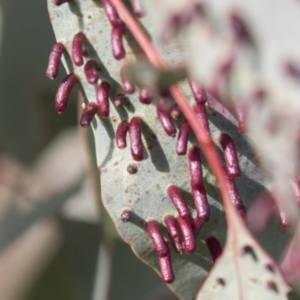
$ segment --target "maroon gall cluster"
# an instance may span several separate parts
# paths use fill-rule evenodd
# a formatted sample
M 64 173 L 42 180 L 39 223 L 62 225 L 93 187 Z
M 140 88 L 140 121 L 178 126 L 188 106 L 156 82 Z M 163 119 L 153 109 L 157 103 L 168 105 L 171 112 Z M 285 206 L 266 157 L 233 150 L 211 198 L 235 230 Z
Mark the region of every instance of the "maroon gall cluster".
M 176 153 L 180 156 L 187 156 L 187 166 L 189 170 L 191 193 L 196 216 L 192 216 L 191 208 L 187 203 L 180 188 L 171 183 L 166 189 L 166 193 L 177 212 L 177 216 L 165 215 L 162 221 L 166 227 L 169 238 L 165 238 L 160 228 L 160 224 L 155 220 L 148 220 L 146 224 L 146 230 L 152 242 L 158 259 L 163 281 L 167 283 L 173 282 L 175 278 L 172 266 L 170 244 L 175 252 L 190 254 L 195 253 L 197 244 L 196 240 L 201 228 L 210 218 L 210 210 L 203 175 L 200 149 L 196 146 L 189 147 L 189 139 L 193 133 L 188 121 L 184 119 L 180 110 L 171 97 L 169 91 L 160 91 L 159 98 L 156 108 L 158 119 L 165 133 L 170 137 L 177 137 L 176 144 Z M 101 81 L 98 85 L 101 68 L 97 62 L 84 56 L 86 38 L 83 32 L 78 32 L 73 38 L 72 42 L 71 57 L 75 66 L 83 69 L 88 83 L 96 86 L 96 101 L 84 104 L 80 119 L 80 125 L 88 128 L 96 114 L 100 118 L 108 118 L 110 114 L 110 100 L 113 88 L 112 83 Z M 227 183 L 232 202 L 245 219 L 245 208 L 240 197 L 234 179 L 241 174 L 235 147 L 232 138 L 227 134 L 221 134 L 220 139 L 220 144 L 223 150 Z M 129 120 L 123 120 L 118 124 L 115 136 L 117 148 L 123 151 L 127 148 L 127 132 L 129 137 L 131 156 L 136 163 L 144 160 L 142 138 L 142 119 L 138 116 L 134 116 Z M 122 38 L 126 29 L 123 22 L 109 0 L 103 0 L 103 6 L 112 27 L 111 40 L 112 52 L 115 59 L 120 60 L 124 58 L 126 54 L 123 45 Z M 196 80 L 189 80 L 190 85 L 195 101 L 193 108 L 199 123 L 206 135 L 210 135 L 210 131 L 206 107 L 209 96 L 204 88 Z M 73 88 L 80 81 L 75 73 L 71 73 L 63 80 L 58 89 L 55 99 L 55 108 L 59 114 L 63 113 L 67 107 L 69 97 Z M 66 49 L 62 41 L 53 46 L 49 59 L 46 75 L 52 79 L 57 78 L 61 58 Z M 112 100 L 116 107 L 126 104 L 126 96 L 135 93 L 136 89 L 134 84 L 125 76 L 125 72 L 121 68 L 120 75 L 124 93 L 119 93 Z M 221 245 L 216 238 L 211 236 L 205 240 L 214 262 L 222 251 Z M 154 96 L 151 90 L 142 87 L 139 92 L 139 102 L 146 105 L 152 104 Z M 133 212 L 125 208 L 120 215 L 121 222 L 131 222 Z M 132 0 L 132 8 L 137 17 L 141 17 L 143 14 L 139 0 Z M 127 172 L 133 176 L 138 172 L 138 165 L 134 163 L 127 166 Z M 59 5 L 72 1 L 56 0 L 54 4 Z M 179 132 L 177 136 L 177 124 L 179 124 Z

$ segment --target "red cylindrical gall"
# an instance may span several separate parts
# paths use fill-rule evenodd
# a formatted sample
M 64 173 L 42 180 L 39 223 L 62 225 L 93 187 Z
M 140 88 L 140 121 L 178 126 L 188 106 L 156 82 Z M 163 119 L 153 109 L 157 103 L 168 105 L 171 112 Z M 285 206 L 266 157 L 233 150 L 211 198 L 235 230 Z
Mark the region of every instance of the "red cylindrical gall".
M 207 198 L 206 190 L 205 190 L 204 186 L 199 187 L 201 188 L 196 189 L 192 189 L 193 198 L 195 206 L 197 213 L 198 218 L 204 222 L 208 222 L 210 217 L 210 209 L 209 204 Z
M 165 257 L 169 255 L 170 253 L 169 248 L 162 234 L 156 221 L 152 220 L 148 222 L 147 223 L 146 228 L 149 236 L 152 241 L 156 253 L 158 257 Z
M 211 255 L 213 261 L 215 264 L 215 262 L 222 253 L 222 247 L 219 241 L 213 236 L 206 238 L 206 244 Z
M 243 220 L 245 221 L 245 217 L 246 212 L 245 207 L 240 196 L 235 183 L 232 177 L 227 174 L 226 170 L 224 170 L 226 182 L 229 194 L 231 201 L 236 208 L 240 215 Z
M 129 222 L 132 217 L 132 211 L 128 209 L 124 209 L 126 210 L 123 210 L 120 216 L 120 218 L 122 222 Z
M 82 66 L 84 61 L 83 60 L 83 45 L 85 38 L 85 36 L 81 31 L 74 36 L 72 44 L 72 59 L 75 65 L 78 66 Z
M 191 254 L 191 253 L 195 252 L 196 248 L 196 240 L 192 226 L 189 220 L 178 217 L 177 219 L 183 238 L 183 243 L 184 249 L 187 254 Z
M 95 60 L 90 60 L 85 64 L 84 68 L 84 72 L 88 82 L 91 84 L 96 84 L 99 78 L 98 72 L 100 69 L 100 68 L 98 64 Z
M 117 94 L 115 99 L 114 102 L 114 103 L 116 107 L 120 107 L 121 105 L 125 104 L 126 100 L 126 96 L 124 94 L 120 93 L 118 94 Z
M 120 27 L 115 27 L 112 29 L 111 38 L 111 42 L 113 55 L 116 60 L 120 60 L 124 58 L 125 56 L 125 50 L 123 46 L 123 42 L 122 38 L 124 33 L 124 27 L 122 26 L 118 26 Z
M 203 105 L 207 100 L 207 94 L 204 88 L 195 80 L 189 80 L 190 86 L 194 96 L 196 103 Z
M 177 220 L 172 216 L 166 216 L 164 219 L 171 241 L 176 252 L 182 253 L 183 247 L 181 242 L 180 239 L 181 234 Z
M 175 278 L 172 266 L 171 259 L 170 255 L 168 255 L 164 257 L 159 257 L 159 262 L 162 279 L 164 283 L 169 284 L 173 282 Z
M 163 111 L 158 108 L 157 109 L 157 114 L 160 122 L 164 130 L 169 136 L 174 137 L 176 134 L 176 128 L 171 117 L 169 112 Z
M 193 221 L 192 226 L 194 233 L 194 234 L 196 237 L 199 233 L 201 229 L 204 224 L 204 221 L 197 216 L 196 217 Z
M 181 218 L 188 219 L 191 217 L 191 213 L 189 208 L 186 203 L 186 202 L 181 193 L 179 189 L 179 188 L 174 185 L 172 185 L 168 187 L 167 192 L 169 197 L 176 208 L 176 209 L 178 213 Z
M 53 0 L 53 3 L 58 6 L 64 3 L 70 2 L 73 0 Z
M 95 103 L 91 102 L 86 105 L 81 114 L 80 120 L 80 124 L 82 127 L 86 127 L 90 126 L 91 122 L 93 118 L 97 112 L 98 110 L 98 105 Z
M 177 106 L 174 106 L 171 110 L 170 114 L 172 118 L 172 119 L 177 120 L 180 116 L 182 112 L 181 112 L 180 108 L 176 105 Z
M 197 119 L 204 131 L 207 135 L 210 135 L 209 127 L 208 118 L 206 110 L 205 105 L 200 105 L 196 104 L 194 107 L 194 111 L 196 115 Z
M 203 185 L 203 179 L 202 166 L 200 152 L 199 148 L 195 146 L 194 146 L 189 150 L 188 155 L 188 159 L 190 175 L 190 181 L 192 189 L 200 189 Z
M 141 132 L 142 128 L 141 127 L 141 121 L 139 117 L 133 117 L 130 122 L 129 125 L 129 131 L 131 147 L 131 152 L 133 159 L 137 161 L 141 161 L 143 158 L 143 152 L 142 145 Z
M 140 0 L 131 0 L 133 11 L 135 15 L 139 18 L 142 18 L 144 15 L 144 11 Z
M 130 80 L 124 73 L 124 72 L 123 68 L 120 73 L 121 78 L 124 91 L 127 94 L 133 94 L 135 91 L 135 86 Z
M 59 67 L 62 55 L 65 49 L 64 45 L 62 43 L 58 42 L 53 46 L 49 57 L 48 64 L 46 72 L 46 76 L 51 79 L 53 79 L 57 77 L 59 71 Z
M 107 16 L 112 26 L 115 27 L 124 26 L 124 25 L 118 14 L 116 10 L 112 4 L 110 0 L 103 0 L 102 3 Z
M 177 140 L 176 147 L 176 151 L 178 155 L 185 155 L 187 151 L 188 140 L 191 129 L 189 124 L 187 123 L 189 122 L 183 122 L 180 128 L 179 134 Z
M 129 125 L 128 121 L 124 120 L 118 126 L 116 132 L 116 144 L 119 149 L 123 149 L 126 148 L 127 145 L 126 140 L 126 136 L 128 131 Z
M 151 103 L 153 99 L 153 97 L 150 91 L 146 88 L 142 88 L 139 93 L 139 101 L 144 104 L 151 104 Z
M 236 149 L 233 141 L 231 137 L 227 134 L 222 133 L 220 137 L 220 143 L 223 149 L 224 153 L 224 157 L 226 165 L 227 173 L 228 171 L 229 176 L 234 177 L 240 176 L 241 172 L 238 160 Z
M 55 101 L 55 107 L 56 111 L 60 114 L 64 112 L 67 106 L 67 103 L 71 92 L 74 86 L 78 83 L 78 79 L 76 75 L 74 73 L 70 73 L 70 74 L 66 76 L 59 86 L 59 87 L 56 94 Z
M 103 81 L 99 86 L 97 89 L 97 99 L 99 110 L 99 112 L 102 117 L 108 117 L 109 115 L 109 98 L 110 84 L 107 82 Z
M 165 223 L 169 234 L 171 238 L 176 238 L 180 237 L 181 234 L 180 229 L 179 229 L 177 220 L 173 216 L 169 215 L 165 217 L 164 220 Z

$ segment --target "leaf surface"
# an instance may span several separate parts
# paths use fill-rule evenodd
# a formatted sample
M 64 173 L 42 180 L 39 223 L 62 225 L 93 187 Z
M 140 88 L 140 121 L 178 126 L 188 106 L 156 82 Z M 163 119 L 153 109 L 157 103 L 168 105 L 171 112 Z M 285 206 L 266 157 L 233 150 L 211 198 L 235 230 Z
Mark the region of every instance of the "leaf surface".
M 87 53 L 86 59 L 94 59 L 101 65 L 100 79 L 110 82 L 112 89 L 110 96 L 110 117 L 106 119 L 96 116 L 92 122 L 96 148 L 97 162 L 101 176 L 102 201 L 114 222 L 121 237 L 128 243 L 139 258 L 159 272 L 158 261 L 150 239 L 146 231 L 146 221 L 157 220 L 167 237 L 163 220 L 166 215 L 177 216 L 177 211 L 167 195 L 167 187 L 173 183 L 181 189 L 195 218 L 195 213 L 191 192 L 187 156 L 177 156 L 176 151 L 176 138 L 169 137 L 164 131 L 158 119 L 155 105 L 142 105 L 138 99 L 138 90 L 132 95 L 128 96 L 128 104 L 118 108 L 114 106 L 113 101 L 118 93 L 122 92 L 120 70 L 123 66 L 136 61 L 141 54 L 141 50 L 128 31 L 123 39 L 126 55 L 123 61 L 115 61 L 111 51 L 111 28 L 100 2 L 79 0 L 54 7 L 52 0 L 48 0 L 48 8 L 57 41 L 63 42 L 67 50 L 64 63 L 68 73 L 73 70 L 80 79 L 80 87 L 84 93 L 86 102 L 96 102 L 96 86 L 88 83 L 82 67 L 73 66 L 70 58 L 72 39 L 79 31 L 83 31 L 87 39 L 84 46 Z M 182 299 L 193 300 L 212 265 L 211 257 L 203 240 L 210 236 L 214 236 L 224 243 L 226 232 L 225 217 L 215 179 L 203 157 L 203 168 L 204 180 L 211 211 L 210 221 L 203 226 L 197 240 L 197 250 L 193 255 L 179 254 L 172 251 L 172 263 L 176 279 L 170 286 Z M 221 132 L 229 133 L 234 140 L 239 153 L 239 160 L 243 174 L 236 182 L 246 207 L 264 188 L 264 182 L 253 161 L 253 155 L 243 136 L 238 133 L 235 120 L 230 113 L 211 98 L 208 105 L 217 108 L 208 110 L 212 138 L 217 144 Z M 115 145 L 115 134 L 118 124 L 123 120 L 130 120 L 135 115 L 142 119 L 143 160 L 139 162 L 133 160 L 130 150 L 130 141 L 127 137 L 127 149 L 120 150 Z M 163 56 L 170 63 L 176 65 L 183 61 L 183 47 L 175 42 L 169 47 L 160 48 Z M 190 103 L 194 103 L 188 81 L 183 79 L 179 84 Z M 280 246 L 284 234 L 277 228 L 276 235 L 269 234 L 274 247 Z M 124 209 L 130 209 L 134 214 L 129 223 L 122 222 L 120 216 Z M 147 16 L 140 20 L 145 29 L 151 33 L 154 25 Z M 135 164 L 138 170 L 137 174 L 128 174 L 127 169 L 129 164 Z M 189 148 L 197 142 L 192 136 L 189 141 Z M 153 36 L 153 42 L 159 46 L 159 37 Z M 176 123 L 177 128 L 183 120 L 179 119 Z

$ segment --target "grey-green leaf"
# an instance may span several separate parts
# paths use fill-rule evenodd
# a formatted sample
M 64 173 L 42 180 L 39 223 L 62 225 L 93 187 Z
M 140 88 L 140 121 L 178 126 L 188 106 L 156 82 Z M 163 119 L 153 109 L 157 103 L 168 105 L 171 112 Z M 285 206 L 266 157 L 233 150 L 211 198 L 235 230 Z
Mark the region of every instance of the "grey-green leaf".
M 152 267 L 159 273 L 158 260 L 146 230 L 146 221 L 156 220 L 160 225 L 166 237 L 166 231 L 163 220 L 166 215 L 178 216 L 176 210 L 167 194 L 167 187 L 172 184 L 176 185 L 182 190 L 194 217 L 196 213 L 193 205 L 188 167 L 187 156 L 177 156 L 176 151 L 176 138 L 169 137 L 163 129 L 158 119 L 155 105 L 142 105 L 138 99 L 138 90 L 132 95 L 128 96 L 128 102 L 123 106 L 115 108 L 113 101 L 118 93 L 123 92 L 121 84 L 120 71 L 124 65 L 136 62 L 136 57 L 142 53 L 139 47 L 128 31 L 123 39 L 126 55 L 124 60 L 118 61 L 113 58 L 111 47 L 111 28 L 100 2 L 80 0 L 56 6 L 48 0 L 48 8 L 57 41 L 63 42 L 67 50 L 65 57 L 65 66 L 69 73 L 73 68 L 80 81 L 80 86 L 84 93 L 86 102 L 96 102 L 96 86 L 88 83 L 85 77 L 83 67 L 72 66 L 70 55 L 73 36 L 82 30 L 87 39 L 84 45 L 88 59 L 94 59 L 101 65 L 100 80 L 108 81 L 112 87 L 110 95 L 110 118 L 95 117 L 92 123 L 96 146 L 97 162 L 101 177 L 102 200 L 123 240 L 130 244 L 137 256 Z M 205 160 L 203 160 L 204 181 L 208 195 L 211 212 L 210 221 L 203 226 L 197 240 L 197 250 L 193 255 L 179 254 L 172 251 L 172 263 L 176 279 L 170 286 L 181 299 L 194 300 L 200 286 L 212 266 L 212 262 L 204 240 L 212 234 L 224 244 L 226 233 L 225 217 L 215 180 Z M 262 177 L 253 163 L 253 156 L 246 141 L 238 132 L 234 118 L 225 112 L 226 118 L 215 111 L 209 110 L 211 136 L 217 143 L 221 132 L 229 133 L 235 141 L 243 174 L 236 182 L 246 207 L 264 189 Z M 120 150 L 115 145 L 115 134 L 118 124 L 123 120 L 130 120 L 134 115 L 142 119 L 142 139 L 144 160 L 135 162 L 131 155 L 129 138 L 127 138 L 127 149 Z M 175 44 L 174 48 L 164 48 L 162 55 L 175 65 L 183 53 L 181 46 Z M 187 80 L 183 80 L 179 84 L 191 103 L 194 101 Z M 274 249 L 281 245 L 283 233 L 270 235 Z M 141 19 L 142 25 L 151 33 L 154 25 L 147 16 Z M 122 222 L 121 217 L 123 210 L 132 210 L 133 216 L 129 222 Z M 132 163 L 136 164 L 138 172 L 134 174 L 128 173 L 127 166 Z M 197 142 L 192 137 L 189 142 L 189 147 Z M 159 44 L 158 37 L 153 36 L 153 43 Z M 180 119 L 176 124 L 180 124 Z

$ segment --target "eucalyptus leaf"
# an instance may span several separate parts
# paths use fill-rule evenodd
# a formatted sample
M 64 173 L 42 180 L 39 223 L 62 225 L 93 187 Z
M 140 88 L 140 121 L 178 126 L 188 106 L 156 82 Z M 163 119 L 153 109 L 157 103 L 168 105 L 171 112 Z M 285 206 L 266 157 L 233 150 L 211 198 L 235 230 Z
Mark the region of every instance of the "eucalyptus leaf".
M 97 115 L 93 120 L 91 125 L 94 133 L 98 168 L 101 176 L 101 184 L 102 200 L 112 219 L 121 237 L 130 245 L 137 256 L 160 273 L 157 258 L 151 241 L 146 231 L 146 221 L 156 220 L 166 233 L 163 220 L 166 215 L 177 216 L 177 212 L 167 194 L 167 187 L 173 183 L 181 189 L 194 218 L 196 214 L 193 204 L 191 192 L 187 156 L 177 156 L 176 151 L 176 139 L 167 136 L 158 119 L 155 105 L 142 105 L 138 98 L 138 90 L 132 95 L 127 95 L 128 101 L 124 106 L 115 107 L 113 101 L 118 93 L 122 93 L 120 70 L 125 66 L 136 62 L 143 53 L 127 29 L 123 41 L 126 52 L 126 58 L 120 61 L 114 59 L 111 49 L 111 26 L 100 2 L 79 0 L 55 6 L 51 0 L 47 0 L 50 17 L 57 41 L 63 42 L 66 48 L 65 65 L 68 72 L 74 71 L 78 78 L 85 97 L 85 103 L 96 101 L 96 86 L 88 83 L 84 73 L 84 67 L 73 66 L 71 61 L 72 43 L 74 35 L 81 31 L 86 35 L 84 46 L 88 59 L 95 59 L 101 66 L 100 79 L 108 82 L 112 87 L 110 94 L 110 118 L 102 118 Z M 194 300 L 201 284 L 205 279 L 212 265 L 212 260 L 204 242 L 207 237 L 214 236 L 224 245 L 226 234 L 225 216 L 218 190 L 218 186 L 207 162 L 203 159 L 203 168 L 204 180 L 211 212 L 210 221 L 203 226 L 197 240 L 197 250 L 193 255 L 179 254 L 172 251 L 172 263 L 176 279 L 170 287 L 181 299 Z M 253 161 L 253 155 L 245 139 L 238 131 L 235 118 L 226 111 L 218 112 L 209 108 L 209 124 L 212 138 L 219 146 L 219 135 L 224 132 L 229 134 L 234 140 L 238 153 L 242 175 L 236 182 L 246 208 L 256 196 L 265 189 L 266 183 Z M 142 121 L 143 161 L 134 161 L 131 155 L 129 137 L 127 141 L 127 149 L 120 150 L 115 145 L 115 131 L 121 121 L 128 120 L 137 115 Z M 179 43 L 174 42 L 171 46 L 160 48 L 162 55 L 169 64 L 180 65 L 187 54 Z M 268 238 L 274 248 L 281 248 L 285 234 L 276 227 Z M 194 100 L 187 79 L 178 82 L 182 90 L 192 104 Z M 154 27 L 153 20 L 147 15 L 140 20 L 142 25 L 151 35 Z M 122 222 L 121 217 L 123 210 L 132 210 L 132 217 L 129 222 Z M 134 174 L 128 173 L 127 168 L 130 164 L 135 164 L 138 171 Z M 152 36 L 153 43 L 159 47 L 160 43 L 158 35 Z M 195 138 L 191 137 L 188 144 L 189 148 L 196 143 Z M 208 103 L 212 108 L 216 100 L 210 97 Z M 181 119 L 175 125 L 180 126 Z
M 253 238 L 245 229 L 238 219 L 230 221 L 236 224 L 233 230 L 229 232 L 226 246 L 223 253 L 219 258 L 202 287 L 195 300 L 204 300 L 208 299 L 212 300 L 225 299 L 241 299 L 250 300 L 259 299 L 263 300 L 274 299 L 287 299 L 287 294 L 290 290 L 283 278 L 279 269 L 274 261 L 269 258 L 266 254 L 254 241 Z

